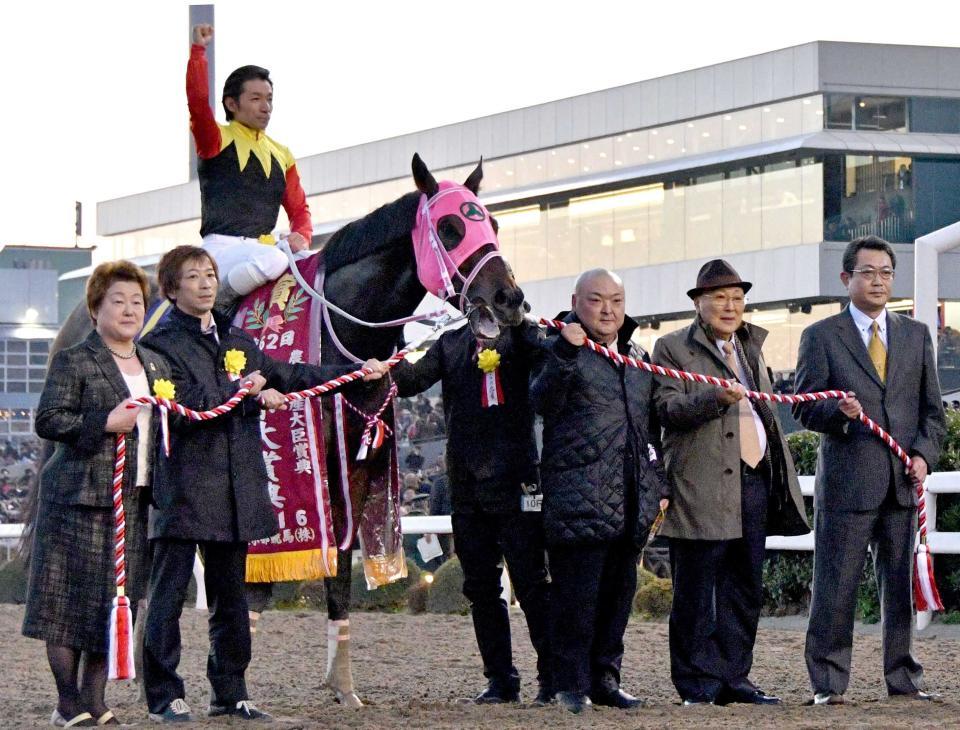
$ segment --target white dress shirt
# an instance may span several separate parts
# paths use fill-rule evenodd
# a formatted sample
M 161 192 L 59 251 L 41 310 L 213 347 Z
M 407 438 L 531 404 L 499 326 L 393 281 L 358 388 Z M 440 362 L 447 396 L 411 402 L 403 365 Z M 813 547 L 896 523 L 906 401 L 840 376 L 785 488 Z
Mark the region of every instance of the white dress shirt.
M 879 336 L 886 350 L 887 348 L 887 322 L 888 320 L 886 308 L 874 321 L 871 317 L 860 310 L 851 302 L 849 305 L 849 310 L 855 325 L 860 334 L 866 348 L 869 350 L 869 344 L 872 337 L 872 326 L 875 320 L 879 327 Z

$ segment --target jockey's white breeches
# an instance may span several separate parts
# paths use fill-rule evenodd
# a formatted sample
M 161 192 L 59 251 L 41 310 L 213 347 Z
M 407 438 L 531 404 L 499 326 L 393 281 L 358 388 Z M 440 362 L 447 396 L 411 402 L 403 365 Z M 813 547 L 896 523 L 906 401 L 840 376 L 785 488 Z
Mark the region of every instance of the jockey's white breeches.
M 280 277 L 288 269 L 288 261 L 286 255 L 274 245 L 262 243 L 254 238 L 229 236 L 220 234 L 209 234 L 203 238 L 202 247 L 211 254 L 217 264 L 221 281 L 226 282 L 233 291 L 240 295 L 245 295 L 266 283 Z M 295 258 L 302 258 L 314 253 L 308 249 L 295 254 Z

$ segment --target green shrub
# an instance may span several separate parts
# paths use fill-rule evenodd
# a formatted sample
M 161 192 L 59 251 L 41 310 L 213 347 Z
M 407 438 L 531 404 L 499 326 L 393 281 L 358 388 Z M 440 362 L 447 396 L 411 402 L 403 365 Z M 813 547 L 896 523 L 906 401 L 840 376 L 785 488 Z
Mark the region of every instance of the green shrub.
M 432 613 L 445 613 L 466 615 L 469 611 L 470 603 L 462 593 L 464 577 L 463 571 L 458 558 L 454 557 L 445 562 L 436 572 L 427 598 L 426 611 Z
M 413 560 L 407 559 L 407 577 L 373 590 L 368 590 L 364 573 L 360 565 L 353 566 L 351 581 L 351 607 L 357 610 L 386 611 L 400 611 L 404 606 L 407 593 L 410 587 L 419 581 L 421 573 L 420 569 Z
M 14 558 L 0 566 L 0 603 L 7 603 L 22 604 L 26 602 L 27 580 L 26 568 L 21 558 Z
M 407 592 L 406 600 L 407 610 L 413 614 L 421 614 L 427 612 L 427 607 L 431 584 L 425 580 L 421 579 L 420 581 L 410 587 Z
M 670 614 L 673 596 L 671 580 L 657 577 L 651 573 L 647 573 L 642 582 L 638 579 L 638 589 L 634 598 L 634 609 L 643 619 L 653 619 L 666 617 Z
M 812 580 L 813 556 L 811 552 L 793 551 L 771 551 L 763 567 L 763 579 L 764 611 L 769 615 L 790 615 L 805 612 L 809 604 Z
M 786 438 L 795 466 L 798 475 L 805 476 L 814 475 L 815 471 L 820 438 L 818 433 L 810 431 L 799 431 L 788 434 Z

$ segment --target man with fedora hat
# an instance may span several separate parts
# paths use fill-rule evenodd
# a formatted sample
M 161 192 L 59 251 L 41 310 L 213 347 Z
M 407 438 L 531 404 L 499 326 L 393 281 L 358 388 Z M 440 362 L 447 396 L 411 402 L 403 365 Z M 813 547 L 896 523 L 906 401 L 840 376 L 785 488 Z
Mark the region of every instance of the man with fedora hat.
M 652 361 L 663 366 L 737 381 L 728 388 L 658 377 L 653 400 L 664 431 L 663 444 L 667 474 L 672 490 L 672 503 L 661 532 L 669 538 L 674 592 L 669 631 L 672 679 L 684 705 L 710 703 L 779 704 L 779 698 L 760 690 L 749 678 L 762 600 L 762 565 L 767 534 L 797 535 L 809 532 L 794 465 L 777 416 L 766 402 L 746 399 L 745 390 L 773 392 L 761 349 L 767 331 L 743 321 L 745 296 L 753 284 L 744 281 L 727 261 L 710 260 L 700 269 L 695 287 L 688 291 L 698 315 L 689 326 L 658 339 Z

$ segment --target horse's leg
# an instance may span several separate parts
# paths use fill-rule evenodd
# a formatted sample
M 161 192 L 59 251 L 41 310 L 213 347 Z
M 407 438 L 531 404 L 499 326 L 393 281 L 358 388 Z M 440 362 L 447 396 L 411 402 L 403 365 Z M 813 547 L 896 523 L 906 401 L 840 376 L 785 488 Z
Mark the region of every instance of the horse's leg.
M 363 707 L 362 703 L 354 690 L 350 657 L 350 629 L 349 612 L 350 602 L 352 550 L 338 550 L 337 575 L 324 581 L 326 593 L 328 615 L 327 636 L 328 657 L 326 676 L 326 683 L 334 693 L 336 701 L 348 707 Z
M 328 657 L 325 684 L 332 690 L 335 700 L 347 707 L 362 707 L 363 703 L 354 691 L 350 657 L 350 627 L 349 616 L 352 568 L 352 549 L 337 551 L 337 572 L 334 577 L 324 579 L 328 615 L 327 634 Z M 341 536 L 347 533 L 347 509 L 351 511 L 354 538 L 359 517 L 358 504 L 348 506 L 342 495 L 340 476 L 340 466 L 333 434 L 334 414 L 328 403 L 324 403 L 323 421 L 326 443 L 327 463 L 331 496 L 331 509 L 335 536 Z

